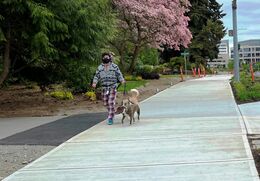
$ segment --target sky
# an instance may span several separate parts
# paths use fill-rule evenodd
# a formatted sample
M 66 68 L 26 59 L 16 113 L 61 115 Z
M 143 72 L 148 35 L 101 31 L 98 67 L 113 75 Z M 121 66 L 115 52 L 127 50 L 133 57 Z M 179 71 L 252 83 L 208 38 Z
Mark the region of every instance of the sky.
M 260 39 L 260 0 L 237 0 L 237 4 L 238 8 L 237 10 L 238 28 L 238 41 L 242 41 L 252 39 Z M 232 20 L 232 0 L 217 0 L 219 4 L 223 4 L 222 9 L 226 15 L 223 19 L 224 24 L 227 29 L 233 29 Z M 229 39 L 231 44 L 233 43 L 233 37 L 229 37 L 227 34 L 224 38 L 225 39 Z

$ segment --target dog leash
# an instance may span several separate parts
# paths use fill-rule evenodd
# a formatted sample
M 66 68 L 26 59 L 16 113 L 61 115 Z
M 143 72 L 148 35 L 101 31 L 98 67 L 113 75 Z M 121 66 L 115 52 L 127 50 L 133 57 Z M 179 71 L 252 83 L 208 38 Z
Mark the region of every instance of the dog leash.
M 121 106 L 120 106 L 117 108 L 115 113 L 117 114 L 121 114 L 125 108 L 123 105 Z M 124 85 L 123 90 L 123 100 L 126 95 L 126 83 L 124 83 L 123 87 Z M 120 83 L 117 88 L 118 89 L 121 85 L 121 83 Z
M 123 94 L 125 97 L 126 93 L 126 81 L 124 84 Z
M 123 92 L 124 97 L 126 94 L 126 83 L 124 83 Z M 116 89 L 118 90 L 118 89 L 121 85 L 123 83 L 119 83 Z

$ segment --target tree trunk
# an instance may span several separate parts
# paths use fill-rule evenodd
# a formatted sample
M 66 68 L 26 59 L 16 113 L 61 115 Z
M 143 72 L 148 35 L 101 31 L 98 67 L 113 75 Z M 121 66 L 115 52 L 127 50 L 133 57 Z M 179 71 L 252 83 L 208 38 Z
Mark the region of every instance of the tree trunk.
M 120 60 L 119 64 L 123 72 L 127 71 L 126 70 L 125 62 L 124 57 L 125 56 L 120 54 Z
M 124 42 L 120 42 L 121 41 L 117 42 L 110 42 L 111 45 L 115 48 L 116 48 L 117 52 L 118 52 L 120 57 L 119 62 L 120 69 L 124 72 L 128 69 L 126 67 L 125 56 L 126 52 L 126 48 L 125 48 L 126 46 Z
M 120 57 L 120 62 L 119 63 L 122 70 L 124 72 L 128 69 L 126 69 L 125 54 L 125 48 L 124 50 L 123 46 L 118 50 Z
M 131 61 L 130 67 L 129 68 L 129 72 L 128 70 L 129 73 L 133 73 L 134 70 L 136 66 L 138 56 L 140 48 L 140 47 L 136 45 L 134 49 L 134 52 L 133 57 Z
M 11 35 L 10 28 L 7 32 L 6 39 L 5 50 L 4 55 L 3 66 L 3 70 L 0 76 L 0 86 L 1 86 L 8 76 L 11 62 L 10 59 L 10 48 L 11 42 L 10 37 L 11 37 L 10 33 Z

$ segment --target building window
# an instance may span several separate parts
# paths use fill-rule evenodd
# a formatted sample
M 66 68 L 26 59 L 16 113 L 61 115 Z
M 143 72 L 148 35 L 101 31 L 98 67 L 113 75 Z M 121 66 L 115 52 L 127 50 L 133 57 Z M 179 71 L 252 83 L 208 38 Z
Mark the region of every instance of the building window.
M 250 53 L 246 53 L 245 52 L 244 57 L 251 57 L 251 54 Z
M 251 50 L 251 48 L 244 48 L 243 51 L 246 52 L 250 52 Z

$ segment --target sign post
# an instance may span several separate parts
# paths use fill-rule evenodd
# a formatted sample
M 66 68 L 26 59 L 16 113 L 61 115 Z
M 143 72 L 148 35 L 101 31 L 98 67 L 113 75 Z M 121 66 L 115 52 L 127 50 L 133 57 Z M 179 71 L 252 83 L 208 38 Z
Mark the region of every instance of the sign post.
M 189 52 L 184 51 L 184 53 L 181 53 L 181 56 L 184 56 L 185 70 L 185 74 L 187 77 L 187 56 L 189 56 Z

